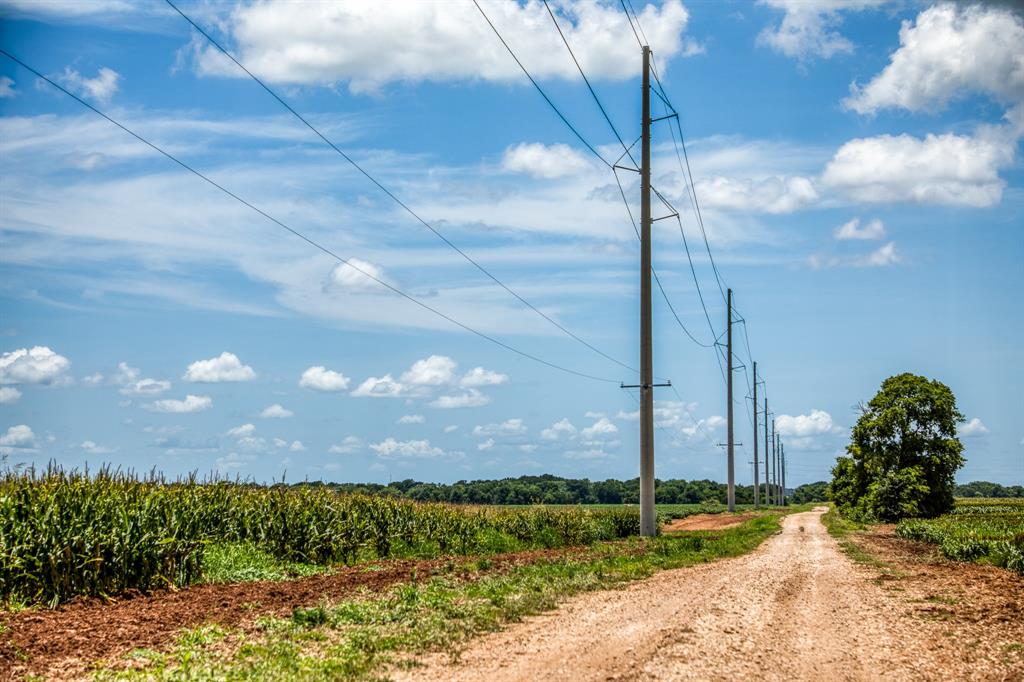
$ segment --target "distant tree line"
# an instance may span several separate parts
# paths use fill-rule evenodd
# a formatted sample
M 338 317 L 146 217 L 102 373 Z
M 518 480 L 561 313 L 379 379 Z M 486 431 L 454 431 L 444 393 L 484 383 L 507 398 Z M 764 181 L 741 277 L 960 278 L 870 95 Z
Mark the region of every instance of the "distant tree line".
M 408 479 L 387 484 L 361 483 L 305 483 L 300 485 L 327 486 L 340 492 L 372 494 L 417 500 L 466 504 L 519 505 L 536 504 L 637 504 L 639 500 L 639 479 L 592 481 L 588 479 L 569 479 L 551 475 L 541 475 L 495 480 L 460 481 L 450 484 L 427 483 Z M 704 502 L 726 503 L 727 484 L 706 480 L 666 479 L 656 481 L 656 500 L 664 504 L 698 504 Z M 956 495 L 964 497 L 1024 497 L 1024 486 L 1006 486 L 985 482 L 973 482 L 956 487 Z M 825 480 L 802 485 L 787 491 L 787 500 L 795 504 L 826 501 L 828 484 Z M 736 498 L 738 504 L 753 504 L 753 487 L 737 485 Z

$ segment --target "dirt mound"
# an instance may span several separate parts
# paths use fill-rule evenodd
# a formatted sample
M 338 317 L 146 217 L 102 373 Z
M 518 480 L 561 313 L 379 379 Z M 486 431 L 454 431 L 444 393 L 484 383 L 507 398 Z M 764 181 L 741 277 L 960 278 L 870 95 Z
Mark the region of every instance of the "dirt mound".
M 312 606 L 324 600 L 340 600 L 363 590 L 381 591 L 395 584 L 446 572 L 471 580 L 480 574 L 472 559 L 462 557 L 424 561 L 398 560 L 341 568 L 333 573 L 290 581 L 203 585 L 177 591 L 160 591 L 146 595 L 139 593 L 123 595 L 114 600 L 80 599 L 56 609 L 32 609 L 0 615 L 0 679 L 21 679 L 32 673 L 51 679 L 81 677 L 96 661 L 114 658 L 138 648 L 161 648 L 174 638 L 181 629 L 206 623 L 234 626 L 252 623 L 260 615 L 286 615 L 296 607 Z M 487 557 L 489 574 L 583 549 L 520 552 Z
M 749 519 L 758 515 L 753 512 L 737 514 L 729 514 L 725 513 L 715 514 L 699 514 L 673 520 L 662 528 L 663 532 L 725 529 L 737 526 Z

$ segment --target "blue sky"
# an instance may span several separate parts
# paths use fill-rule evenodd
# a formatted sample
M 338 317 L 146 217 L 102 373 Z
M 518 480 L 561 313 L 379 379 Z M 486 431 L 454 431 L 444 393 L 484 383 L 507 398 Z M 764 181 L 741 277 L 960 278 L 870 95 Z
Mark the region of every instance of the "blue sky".
M 353 262 L 344 266 L 160 156 L 8 59 L 0 57 L 0 449 L 10 463 L 111 464 L 140 471 L 219 473 L 263 480 L 452 480 L 540 473 L 596 478 L 637 475 L 636 395 L 617 387 L 638 377 L 565 335 L 481 273 L 367 181 L 162 3 L 1 0 L 2 48 L 276 218 Z M 910 370 L 948 383 L 969 421 L 961 429 L 968 461 L 958 478 L 1020 483 L 1024 479 L 1022 259 L 1024 92 L 1024 21 L 1005 6 L 859 0 L 685 3 L 635 3 L 667 93 L 680 115 L 710 248 L 742 315 L 789 458 L 788 484 L 825 479 L 862 402 L 891 374 Z M 528 302 L 605 354 L 636 367 L 638 328 L 638 244 L 613 176 L 548 108 L 470 2 L 396 3 L 183 2 L 180 7 L 407 205 Z M 713 351 L 690 342 L 655 294 L 655 374 L 675 383 L 658 394 L 657 476 L 724 480 L 725 385 Z M 551 3 L 565 34 L 623 139 L 639 134 L 640 53 L 620 4 L 588 1 Z M 541 4 L 488 1 L 482 7 L 561 111 L 606 159 L 622 153 Z M 653 184 L 678 207 L 716 336 L 724 330 L 725 313 L 666 122 L 654 126 Z M 656 222 L 653 260 L 677 313 L 699 342 L 711 339 L 675 219 Z M 371 281 L 364 271 L 524 354 L 608 381 L 566 374 L 470 334 Z M 752 446 L 746 379 L 737 371 L 738 477 L 748 484 Z M 635 215 L 640 189 L 628 170 L 619 174 Z

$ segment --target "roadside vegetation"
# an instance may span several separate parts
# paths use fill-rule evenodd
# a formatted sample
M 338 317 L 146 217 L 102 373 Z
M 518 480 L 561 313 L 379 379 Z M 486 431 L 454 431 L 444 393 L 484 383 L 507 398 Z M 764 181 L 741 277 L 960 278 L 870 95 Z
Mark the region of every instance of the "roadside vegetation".
M 988 499 L 959 500 L 952 512 L 934 519 L 908 519 L 900 522 L 896 528 L 896 534 L 900 537 L 937 544 L 945 556 L 955 560 L 989 563 L 1024 574 L 1024 500 Z
M 634 538 L 596 544 L 587 551 L 539 561 L 501 573 L 487 573 L 486 558 L 476 559 L 482 577 L 471 581 L 460 580 L 452 573 L 403 584 L 379 596 L 366 594 L 344 601 L 296 608 L 288 618 L 262 618 L 256 627 L 246 630 L 206 626 L 186 632 L 169 652 L 135 651 L 126 658 L 123 670 L 114 665 L 98 674 L 99 679 L 366 679 L 377 679 L 388 667 L 410 665 L 411 657 L 429 651 L 456 654 L 470 638 L 526 616 L 555 608 L 565 598 L 585 591 L 604 589 L 648 576 L 658 570 L 679 567 L 747 553 L 779 529 L 780 512 L 772 510 L 725 531 L 669 533 L 653 539 Z

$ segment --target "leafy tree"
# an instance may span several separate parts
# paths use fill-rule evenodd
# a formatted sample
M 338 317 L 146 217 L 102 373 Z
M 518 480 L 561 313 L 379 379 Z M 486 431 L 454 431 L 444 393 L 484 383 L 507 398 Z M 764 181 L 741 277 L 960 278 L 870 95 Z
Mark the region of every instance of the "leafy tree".
M 892 521 L 911 516 L 935 517 L 948 511 L 953 507 L 956 471 L 963 466 L 963 446 L 956 435 L 956 426 L 965 419 L 957 408 L 952 391 L 944 383 L 908 373 L 887 378 L 878 393 L 862 410 L 862 414 L 852 431 L 846 457 L 838 457 L 828 493 L 844 513 L 856 517 Z
M 797 487 L 790 496 L 790 501 L 795 504 L 799 504 L 811 502 L 825 502 L 828 498 L 828 484 L 825 480 L 812 483 L 804 484 Z

